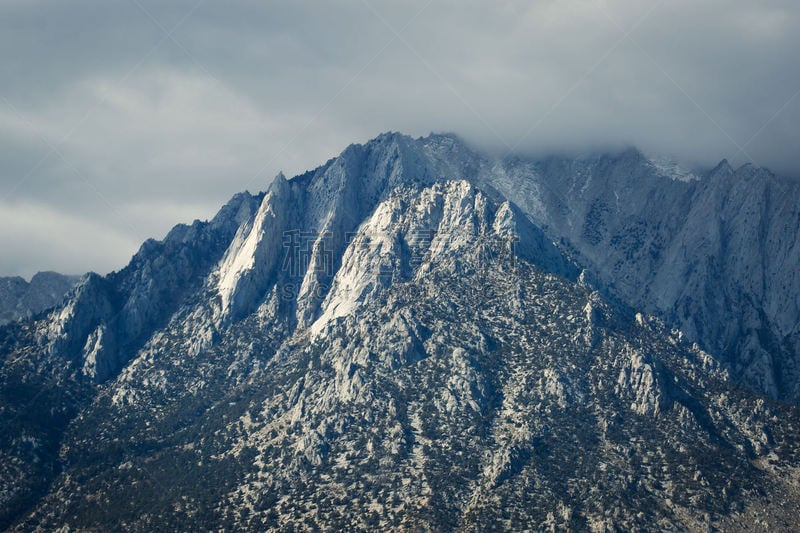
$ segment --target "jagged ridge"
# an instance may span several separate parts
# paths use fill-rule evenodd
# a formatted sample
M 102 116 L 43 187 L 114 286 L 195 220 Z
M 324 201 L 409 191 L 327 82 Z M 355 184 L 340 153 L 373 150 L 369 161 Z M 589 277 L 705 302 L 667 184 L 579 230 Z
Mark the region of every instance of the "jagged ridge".
M 564 161 L 496 163 L 474 154 L 452 135 L 417 139 L 391 134 L 349 149 L 317 170 L 288 181 L 280 175 L 264 195 L 239 194 L 210 222 L 177 227 L 163 242 L 147 242 L 126 269 L 105 278 L 88 276 L 63 307 L 36 323 L 3 330 L 3 392 L 34 376 L 47 394 L 70 391 L 72 408 L 56 414 L 30 410 L 25 395 L 10 402 L 2 415 L 16 420 L 57 415 L 57 432 L 31 434 L 48 452 L 31 454 L 24 424 L 7 435 L 5 464 L 23 465 L 34 457 L 53 468 L 41 475 L 54 484 L 42 501 L 6 511 L 5 521 L 30 511 L 26 524 L 106 527 L 123 517 L 132 528 L 236 525 L 254 528 L 295 526 L 465 529 L 483 522 L 513 528 L 532 520 L 574 527 L 700 527 L 711 520 L 741 511 L 755 495 L 746 486 L 774 495 L 795 465 L 796 411 L 779 404 L 767 404 L 736 388 L 710 355 L 654 322 L 608 302 L 606 294 L 643 308 L 624 288 L 638 283 L 611 276 L 598 249 L 631 225 L 627 210 L 595 207 L 595 195 L 653 208 L 653 190 L 683 190 L 675 205 L 692 204 L 703 179 L 673 182 L 637 152 L 576 162 L 564 172 Z M 5 502 L 37 501 L 43 485 L 16 483 L 23 470 L 10 470 Z M 640 242 L 611 253 L 613 264 L 641 268 Z M 94 494 L 134 505 L 97 512 L 81 494 Z M 575 486 L 603 487 L 592 505 Z M 347 507 L 337 498 L 343 486 L 356 493 Z M 177 486 L 177 491 L 143 491 L 147 484 Z M 202 489 L 195 486 L 198 475 L 215 481 Z M 557 187 L 565 188 L 567 202 L 556 201 Z M 629 185 L 642 175 L 648 177 L 639 190 Z M 296 249 L 292 240 L 303 232 L 306 240 Z M 622 264 L 614 253 L 635 256 Z M 68 471 L 59 477 L 57 464 L 63 461 Z

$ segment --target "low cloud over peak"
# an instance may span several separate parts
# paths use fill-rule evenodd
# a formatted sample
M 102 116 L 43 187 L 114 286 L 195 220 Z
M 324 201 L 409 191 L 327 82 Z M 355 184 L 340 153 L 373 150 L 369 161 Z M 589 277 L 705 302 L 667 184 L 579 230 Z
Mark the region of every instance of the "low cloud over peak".
M 122 266 L 143 238 L 162 236 L 173 223 L 207 217 L 236 190 L 263 188 L 280 169 L 291 175 L 319 164 L 349 144 L 391 129 L 419 136 L 432 131 L 453 131 L 486 150 L 541 155 L 555 151 L 590 151 L 634 145 L 648 153 L 670 155 L 693 165 L 712 166 L 725 157 L 734 165 L 750 162 L 782 174 L 800 176 L 796 147 L 800 145 L 800 72 L 794 58 L 800 46 L 800 5 L 791 1 L 588 0 L 476 2 L 433 1 L 385 2 L 350 0 L 329 5 L 302 1 L 260 3 L 132 0 L 120 3 L 43 0 L 0 4 L 0 210 L 5 219 L 19 216 L 26 222 L 2 226 L 0 274 L 30 274 L 38 270 L 105 270 Z

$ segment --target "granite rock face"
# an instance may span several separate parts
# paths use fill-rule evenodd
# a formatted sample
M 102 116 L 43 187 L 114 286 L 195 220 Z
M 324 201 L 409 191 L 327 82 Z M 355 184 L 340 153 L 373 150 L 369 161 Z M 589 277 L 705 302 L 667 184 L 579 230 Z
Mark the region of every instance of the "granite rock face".
M 39 272 L 32 277 L 30 282 L 26 282 L 22 277 L 10 277 L 0 278 L 0 325 L 24 318 L 29 318 L 60 303 L 65 295 L 75 284 L 78 280 L 79 276 L 69 276 L 53 272 Z
M 632 150 L 613 156 L 539 161 L 493 160 L 475 153 L 451 135 L 415 139 L 387 133 L 364 145 L 354 145 L 316 170 L 288 180 L 280 174 L 263 194 L 237 194 L 212 221 L 177 226 L 162 242 L 147 241 L 125 269 L 107 276 L 87 275 L 56 308 L 34 320 L 0 327 L 0 418 L 7 429 L 0 437 L 0 526 L 15 529 L 101 529 L 400 530 L 565 529 L 603 531 L 654 529 L 737 529 L 761 521 L 776 530 L 797 527 L 800 414 L 795 406 L 759 394 L 797 401 L 793 367 L 797 351 L 797 269 L 797 206 L 795 185 L 760 170 L 722 166 L 699 175 Z
M 747 166 L 734 170 L 724 161 L 714 169 L 699 176 L 660 164 L 632 149 L 619 155 L 574 160 L 554 159 L 541 162 L 506 161 L 489 173 L 489 181 L 526 211 L 550 236 L 562 243 L 606 290 L 632 308 L 657 315 L 729 366 L 734 377 L 760 392 L 796 403 L 800 398 L 800 344 L 800 181 L 777 177 L 766 170 Z

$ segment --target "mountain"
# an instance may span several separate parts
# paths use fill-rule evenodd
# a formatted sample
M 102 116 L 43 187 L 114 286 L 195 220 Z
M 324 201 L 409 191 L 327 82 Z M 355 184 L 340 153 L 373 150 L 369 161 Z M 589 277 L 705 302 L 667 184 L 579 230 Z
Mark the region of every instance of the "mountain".
M 8 277 L 0 278 L 0 325 L 23 318 L 27 318 L 59 304 L 67 292 L 77 283 L 79 276 L 69 276 L 53 272 L 40 272 L 32 276 L 30 283 L 19 277 Z
M 662 318 L 728 366 L 734 376 L 756 391 L 797 404 L 800 397 L 800 181 L 776 176 L 766 170 L 747 165 L 735 170 L 725 161 L 701 177 L 648 158 L 633 149 L 619 155 L 570 160 L 556 157 L 537 163 L 515 159 L 499 163 L 488 175 L 491 183 L 525 210 L 551 237 L 561 242 L 607 291 L 632 307 Z
M 387 133 L 363 145 L 353 145 L 317 169 L 288 180 L 280 174 L 263 194 L 236 194 L 211 221 L 178 226 L 162 241 L 146 241 L 125 269 L 106 276 L 86 275 L 59 307 L 33 320 L 0 327 L 0 421 L 0 526 L 11 529 L 246 530 L 409 530 L 562 529 L 604 531 L 661 529 L 698 530 L 797 529 L 800 419 L 788 373 L 769 391 L 755 377 L 791 367 L 792 344 L 775 348 L 755 335 L 772 366 L 737 366 L 742 351 L 714 349 L 721 338 L 751 339 L 746 315 L 739 330 L 720 323 L 736 311 L 719 310 L 716 295 L 739 294 L 776 333 L 790 321 L 792 306 L 775 307 L 769 278 L 760 288 L 743 285 L 749 263 L 729 232 L 743 222 L 728 212 L 740 179 L 768 180 L 769 196 L 792 184 L 745 167 L 720 180 L 720 168 L 699 178 L 632 150 L 612 156 L 536 161 L 514 158 L 497 161 L 474 152 L 452 135 L 435 135 L 418 139 Z M 763 271 L 796 261 L 795 247 L 764 244 Z M 771 221 L 798 204 L 784 198 L 758 208 Z M 691 254 L 695 270 L 674 272 L 683 280 L 665 279 L 668 264 L 678 265 Z M 711 216 L 699 217 L 709 187 L 722 195 Z M 720 234 L 693 234 L 687 226 L 710 222 L 719 221 Z M 789 218 L 781 243 L 796 242 L 797 229 Z M 702 299 L 689 301 L 691 283 L 702 283 Z M 713 262 L 738 277 L 726 279 L 708 268 Z M 798 297 L 789 284 L 783 303 Z M 708 246 L 689 249 L 689 237 Z

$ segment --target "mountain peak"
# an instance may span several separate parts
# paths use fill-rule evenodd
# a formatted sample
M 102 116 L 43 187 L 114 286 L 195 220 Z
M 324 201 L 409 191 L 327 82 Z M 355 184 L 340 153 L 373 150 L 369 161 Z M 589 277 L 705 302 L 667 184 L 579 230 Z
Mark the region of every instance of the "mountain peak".
M 545 271 L 564 276 L 574 275 L 574 268 L 551 242 L 507 201 L 500 204 L 493 203 L 488 196 L 466 180 L 451 180 L 427 186 L 397 188 L 373 210 L 372 214 L 354 233 L 342 255 L 341 264 L 331 282 L 331 287 L 320 307 L 320 317 L 310 326 L 315 335 L 322 331 L 333 319 L 353 314 L 358 307 L 373 299 L 383 290 L 395 283 L 412 281 L 437 269 L 451 266 L 458 272 L 469 272 L 467 264 L 471 261 L 480 268 L 490 266 L 481 262 L 488 259 L 480 254 L 504 253 L 512 265 L 517 255 Z
M 727 159 L 722 159 L 709 173 L 710 176 L 724 176 L 733 175 L 734 171 Z
M 60 303 L 64 297 L 79 280 L 80 276 L 66 275 L 51 271 L 41 271 L 33 275 L 29 282 L 19 276 L 0 278 L 0 326 L 10 322 L 35 315 Z
M 108 276 L 86 275 L 61 304 L 29 321 L 0 328 L 0 423 L 0 494 L 0 529 L 130 529 L 361 530 L 424 530 L 521 529 L 532 523 L 565 530 L 703 530 L 756 517 L 770 520 L 777 500 L 798 503 L 792 484 L 800 455 L 798 409 L 762 395 L 800 403 L 800 333 L 798 326 L 800 192 L 772 179 L 752 188 L 756 171 L 720 166 L 717 181 L 681 180 L 682 170 L 633 150 L 584 158 L 493 158 L 475 151 L 450 133 L 414 138 L 391 132 L 350 147 L 318 168 L 288 180 L 279 172 L 264 193 L 235 195 L 211 221 L 176 226 L 162 241 L 148 240 L 125 268 Z M 796 526 L 796 518 L 784 513 L 784 529 Z

